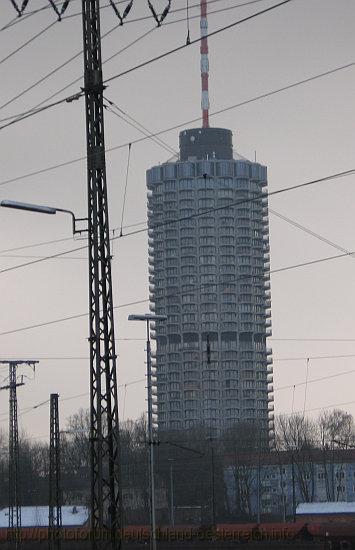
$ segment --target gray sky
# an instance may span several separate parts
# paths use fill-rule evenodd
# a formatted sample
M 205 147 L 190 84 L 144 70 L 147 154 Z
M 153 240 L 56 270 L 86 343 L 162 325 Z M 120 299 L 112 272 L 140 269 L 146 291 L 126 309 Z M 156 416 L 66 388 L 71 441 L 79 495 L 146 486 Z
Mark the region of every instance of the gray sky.
M 287 5 L 210 39 L 210 111 L 215 111 L 319 73 L 355 61 L 353 32 L 355 5 L 351 0 L 294 0 Z M 355 68 L 349 69 L 211 118 L 211 125 L 230 128 L 234 134 L 234 145 L 239 153 L 267 165 L 270 191 L 354 168 L 355 129 L 354 124 Z M 21 257 L 6 257 L 3 250 L 71 236 L 70 220 L 64 216 L 49 217 L 4 210 L 0 212 L 1 249 L 0 262 L 1 303 L 0 332 L 87 312 L 87 263 L 84 252 L 1 274 L 1 270 L 32 259 L 22 257 L 52 254 L 85 244 L 71 241 L 10 252 Z M 0 132 L 1 169 L 0 174 L 0 198 L 42 203 L 74 210 L 78 216 L 86 216 L 86 166 L 81 162 L 4 185 L 4 181 L 85 155 L 84 104 L 82 100 L 54 108 Z M 355 298 L 354 288 L 355 260 L 349 257 L 272 275 L 273 338 L 355 339 L 354 322 Z M 88 391 L 88 323 L 86 317 L 0 337 L 1 357 L 77 357 L 72 360 L 41 360 L 35 378 L 19 389 L 19 408 L 23 410 L 47 399 L 50 392 L 60 392 L 62 424 L 68 415 L 88 405 L 88 398 L 64 399 Z M 154 132 L 200 116 L 199 45 L 194 46 L 110 83 L 105 95 Z M 354 175 L 270 198 L 270 207 L 350 250 L 354 250 Z M 81 18 L 75 16 L 57 24 L 0 66 L 2 105 L 81 49 Z M 147 238 L 145 233 L 115 241 L 113 268 L 115 305 L 147 299 Z M 305 380 L 306 359 L 287 361 L 281 359 L 355 354 L 355 342 L 274 341 L 274 388 L 301 383 Z M 336 254 L 337 250 L 270 214 L 272 270 Z M 145 169 L 168 159 L 170 155 L 148 139 L 132 147 L 124 225 L 146 221 Z M 185 21 L 156 29 L 103 67 L 107 78 L 186 41 Z M 82 73 L 81 55 L 76 60 L 0 111 L 0 119 L 33 107 Z M 354 400 L 355 372 L 308 385 L 306 410 Z M 120 226 L 128 146 L 107 153 L 111 227 Z M 1 59 L 56 19 L 50 8 L 0 32 Z M 120 341 L 119 346 L 119 384 L 124 384 L 144 378 L 144 341 Z M 237 9 L 242 0 L 219 0 L 209 5 L 209 12 L 229 7 L 235 8 L 209 17 L 210 31 L 277 3 L 265 0 Z M 152 19 L 119 27 L 103 43 L 104 60 L 155 27 Z M 140 382 L 120 389 L 120 416 L 135 418 L 145 409 L 145 383 Z M 310 360 L 309 380 L 355 370 L 355 357 Z M 111 147 L 136 139 L 141 135 L 109 112 L 106 116 L 106 146 Z M 116 310 L 116 338 L 144 338 L 144 327 L 127 321 L 128 313 L 147 311 L 146 304 Z M 47 437 L 49 412 L 46 405 L 20 417 L 21 426 L 33 437 Z M 275 411 L 291 412 L 293 388 L 275 392 Z M 15 17 L 11 2 L 0 2 L 1 26 Z M 102 33 L 118 23 L 111 8 L 102 11 Z M 144 0 L 136 0 L 128 20 L 150 14 Z M 6 427 L 8 394 L 0 392 L 0 425 Z M 295 386 L 294 410 L 304 409 L 304 386 Z M 162 136 L 176 150 L 178 146 L 178 130 Z M 191 39 L 199 36 L 198 19 L 191 19 Z M 67 15 L 80 11 L 80 0 L 71 0 Z M 185 17 L 185 12 L 168 15 L 166 24 Z M 31 0 L 28 10 L 45 5 L 45 0 Z M 57 97 L 63 97 L 80 89 L 78 83 Z M 174 0 L 171 9 L 185 7 L 185 0 Z M 342 407 L 355 414 L 355 403 Z M 160 10 L 165 4 L 160 0 L 155 4 Z

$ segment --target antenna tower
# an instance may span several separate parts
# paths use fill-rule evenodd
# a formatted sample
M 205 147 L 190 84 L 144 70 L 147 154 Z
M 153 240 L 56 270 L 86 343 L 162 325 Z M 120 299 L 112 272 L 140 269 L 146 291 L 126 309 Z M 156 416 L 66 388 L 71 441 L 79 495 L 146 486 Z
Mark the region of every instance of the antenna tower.
M 209 72 L 208 43 L 207 35 L 208 33 L 207 6 L 207 0 L 201 0 L 200 5 L 200 22 L 201 44 L 200 48 L 201 58 L 201 83 L 202 87 L 201 98 L 202 120 L 203 124 L 203 128 L 209 128 L 209 90 L 208 86 Z
M 60 533 L 59 531 L 62 526 L 62 513 L 61 502 L 60 479 L 60 442 L 59 419 L 58 394 L 50 394 L 50 443 L 49 456 L 50 460 L 49 465 L 49 549 L 60 549 Z

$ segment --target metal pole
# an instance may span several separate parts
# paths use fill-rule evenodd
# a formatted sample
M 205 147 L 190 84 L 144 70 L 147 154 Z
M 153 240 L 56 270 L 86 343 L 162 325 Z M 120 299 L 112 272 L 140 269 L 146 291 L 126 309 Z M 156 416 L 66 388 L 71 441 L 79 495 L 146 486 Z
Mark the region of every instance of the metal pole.
M 261 476 L 260 467 L 261 469 L 260 462 L 260 451 L 259 454 L 258 460 L 257 477 L 257 522 L 259 525 L 261 520 L 260 499 L 260 494 Z
M 150 546 L 151 550 L 156 550 L 156 529 L 155 506 L 155 491 L 154 468 L 154 452 L 153 429 L 153 412 L 152 389 L 151 357 L 150 331 L 149 321 L 148 318 L 146 323 L 147 327 L 147 385 L 148 407 L 148 436 L 149 458 L 149 485 L 150 507 Z
M 19 452 L 18 429 L 17 400 L 17 392 L 16 373 L 17 363 L 9 363 L 9 408 L 10 412 L 9 425 L 9 526 L 15 541 L 15 547 L 18 548 L 20 540 L 21 516 L 21 512 L 19 490 Z
M 215 501 L 215 482 L 214 461 L 214 448 L 211 439 L 211 478 L 212 484 L 211 482 L 212 488 L 212 522 L 214 528 L 216 526 L 216 522 Z
M 261 427 L 259 423 L 259 433 L 258 454 L 258 460 L 257 481 L 257 523 L 260 524 L 261 518 Z
M 170 507 L 171 521 L 171 525 L 173 529 L 175 524 L 174 517 L 174 495 L 173 476 L 173 459 L 169 459 L 170 465 Z
M 50 443 L 49 456 L 50 460 L 49 467 L 49 550 L 56 548 L 59 550 L 61 546 L 60 533 L 60 529 L 62 526 L 62 511 L 61 502 L 60 479 L 60 440 L 59 419 L 58 394 L 50 394 Z
M 86 115 L 87 161 L 88 223 L 89 290 L 90 356 L 90 417 L 91 475 L 91 516 L 92 544 L 94 549 L 118 549 L 121 545 L 120 531 L 121 526 L 120 493 L 119 435 L 116 360 L 113 307 L 108 205 L 106 176 L 103 95 L 104 89 L 102 71 L 100 23 L 100 0 L 82 0 L 84 71 L 84 84 Z
M 24 385 L 23 379 L 17 383 L 17 366 L 25 364 L 30 366 L 34 369 L 38 361 L 15 360 L 11 361 L 1 360 L 0 363 L 9 365 L 9 384 L 1 387 L 0 390 L 9 390 L 9 495 L 8 524 L 11 538 L 15 543 L 15 547 L 18 548 L 21 542 L 20 538 L 21 534 L 20 530 L 21 526 L 20 486 L 19 479 L 19 445 L 18 428 L 17 395 L 17 387 Z
M 292 450 L 291 460 L 293 461 L 291 462 L 292 468 L 292 498 L 293 518 L 293 522 L 297 521 L 296 520 L 296 504 L 295 485 L 295 479 L 294 460 L 294 455 Z

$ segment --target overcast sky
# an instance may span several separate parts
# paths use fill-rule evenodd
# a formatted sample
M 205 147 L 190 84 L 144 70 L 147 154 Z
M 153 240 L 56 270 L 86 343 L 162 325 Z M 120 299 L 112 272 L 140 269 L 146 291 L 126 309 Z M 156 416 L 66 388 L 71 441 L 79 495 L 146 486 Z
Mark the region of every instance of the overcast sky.
M 305 410 L 352 402 L 342 407 L 355 414 L 354 257 L 347 257 L 272 274 L 272 310 L 275 389 L 291 385 L 290 389 L 275 391 L 275 411 L 283 412 L 303 410 L 306 358 L 310 357 L 309 380 L 345 373 L 308 385 Z M 210 100 L 212 112 L 355 61 L 354 44 L 355 3 L 351 0 L 293 0 L 288 4 L 210 39 Z M 267 165 L 270 191 L 355 168 L 355 66 L 211 118 L 211 125 L 232 129 L 237 153 Z M 45 216 L 2 209 L 0 213 L 0 270 L 1 298 L 0 333 L 88 312 L 87 265 L 84 251 L 11 271 L 1 270 L 41 257 L 84 245 L 71 239 L 70 219 L 65 216 Z M 82 157 L 86 154 L 84 103 L 82 99 L 49 110 L 0 131 L 0 198 L 46 204 L 71 209 L 79 216 L 86 216 L 86 168 L 84 160 L 26 178 L 26 174 Z M 88 395 L 65 400 L 89 390 L 87 317 L 0 336 L 0 358 L 41 358 L 35 377 L 18 390 L 21 427 L 30 435 L 44 439 L 48 433 L 48 404 L 34 410 L 27 409 L 46 400 L 53 391 L 61 395 L 61 422 L 80 407 L 88 407 Z M 199 44 L 111 82 L 104 95 L 153 132 L 165 129 L 189 121 L 200 115 Z M 147 237 L 146 232 L 114 241 L 113 273 L 117 339 L 138 338 L 118 341 L 118 374 L 121 418 L 137 418 L 145 408 L 144 325 L 127 322 L 127 314 L 146 312 L 147 303 L 124 308 L 125 303 L 148 299 Z M 3 105 L 77 53 L 82 47 L 81 16 L 74 16 L 55 24 L 22 50 L 0 64 L 0 120 L 33 107 L 82 74 L 82 55 L 7 106 Z M 355 250 L 355 175 L 270 197 L 270 208 L 349 250 Z M 132 21 L 150 14 L 145 0 L 136 0 L 127 22 L 102 41 L 104 60 L 137 40 L 141 39 L 103 66 L 105 79 L 186 42 L 186 11 L 169 14 L 163 27 L 157 29 L 152 18 L 138 22 Z M 272 270 L 338 254 L 336 249 L 270 214 Z M 111 228 L 120 227 L 128 148 L 126 144 L 142 135 L 108 111 L 106 115 L 106 147 L 120 146 L 107 154 L 107 165 Z M 170 154 L 148 139 L 132 146 L 124 226 L 146 221 L 145 170 L 168 159 Z M 0 33 L 0 60 L 56 20 L 51 8 L 19 21 Z M 209 3 L 209 11 L 225 10 L 208 18 L 211 31 L 277 3 L 263 0 L 238 8 L 246 0 L 215 0 Z M 116 25 L 118 20 L 111 8 L 102 10 L 102 34 Z M 1 27 L 13 19 L 15 14 L 10 2 L 0 2 Z M 191 39 L 199 37 L 198 11 L 190 0 Z M 0 427 L 7 424 L 8 393 L 0 392 Z M 178 149 L 178 129 L 161 136 L 174 149 Z M 67 15 L 80 13 L 80 0 L 71 0 Z M 14 248 L 65 238 L 69 240 L 20 250 Z M 55 97 L 60 98 L 80 90 L 81 81 Z M 27 11 L 47 4 L 46 0 L 31 0 Z M 312 357 L 354 354 L 350 357 L 317 360 Z M 185 8 L 185 0 L 172 0 L 172 9 Z M 276 340 L 278 339 L 330 339 L 323 342 Z M 160 0 L 155 4 L 160 11 L 166 3 Z M 354 339 L 341 342 L 332 339 Z

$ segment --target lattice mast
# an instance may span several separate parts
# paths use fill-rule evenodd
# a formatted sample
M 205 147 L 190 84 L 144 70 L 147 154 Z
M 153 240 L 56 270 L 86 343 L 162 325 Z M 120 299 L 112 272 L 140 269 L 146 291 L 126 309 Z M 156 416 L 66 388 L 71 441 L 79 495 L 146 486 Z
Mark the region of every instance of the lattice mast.
M 49 549 L 60 549 L 60 529 L 62 526 L 62 507 L 60 481 L 60 436 L 59 415 L 58 394 L 50 394 L 50 429 L 49 468 Z
M 8 489 L 9 493 L 8 516 L 8 526 L 11 531 L 9 536 L 13 537 L 17 548 L 19 543 L 19 530 L 21 526 L 20 488 L 19 485 L 19 447 L 18 426 L 17 387 L 25 385 L 21 376 L 21 381 L 17 383 L 17 368 L 19 365 L 26 364 L 34 368 L 34 365 L 39 361 L 11 361 L 1 360 L 0 364 L 9 364 L 9 369 L 8 384 L 0 387 L 0 390 L 9 390 L 9 484 Z
M 21 526 L 21 513 L 19 487 L 19 451 L 18 428 L 17 392 L 17 383 L 16 378 L 17 364 L 11 362 L 9 365 L 9 529 L 19 529 Z
M 91 426 L 90 440 L 91 444 L 91 527 L 93 531 L 93 548 L 98 549 L 108 548 L 117 549 L 120 545 L 119 532 L 120 526 L 119 460 L 118 404 L 117 393 L 116 364 L 111 269 L 105 154 L 103 100 L 103 83 L 102 72 L 99 0 L 82 0 L 84 57 L 84 84 L 86 111 L 88 215 L 89 224 L 88 233 L 90 319 L 90 404 Z
M 209 78 L 209 68 L 208 45 L 208 41 L 207 37 L 208 31 L 207 8 L 207 0 L 201 0 L 200 5 L 200 22 L 201 44 L 200 48 L 201 58 L 200 65 L 201 63 L 201 83 L 202 87 L 201 98 L 201 103 L 203 128 L 209 128 L 209 86 L 208 82 Z

